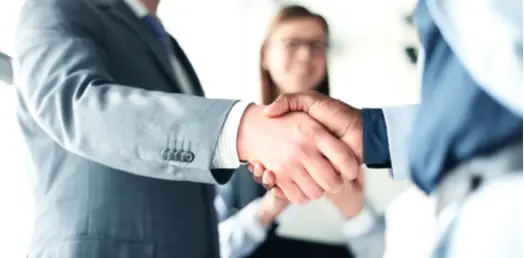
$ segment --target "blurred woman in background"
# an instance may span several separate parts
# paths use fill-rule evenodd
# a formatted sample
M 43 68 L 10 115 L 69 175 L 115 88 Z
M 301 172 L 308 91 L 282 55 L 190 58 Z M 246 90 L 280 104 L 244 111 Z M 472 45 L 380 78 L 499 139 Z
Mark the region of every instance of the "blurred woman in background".
M 375 215 L 371 208 L 365 205 L 362 181 L 347 182 L 343 190 L 336 194 L 326 194 L 326 198 L 335 206 L 345 220 L 341 230 L 347 241 L 349 251 L 343 247 L 288 239 L 276 236 L 277 217 L 282 214 L 288 205 L 287 201 L 276 198 L 253 180 L 246 167 L 241 167 L 229 184 L 218 187 L 218 195 L 215 204 L 221 220 L 219 227 L 221 255 L 224 258 L 249 257 L 287 257 L 291 256 L 308 257 L 341 257 L 374 258 L 382 257 L 384 250 L 384 219 Z M 282 8 L 271 22 L 260 52 L 261 100 L 262 104 L 269 104 L 275 100 L 280 93 L 298 92 L 314 90 L 329 95 L 329 81 L 327 65 L 327 56 L 329 33 L 329 28 L 325 18 L 300 6 L 295 5 Z

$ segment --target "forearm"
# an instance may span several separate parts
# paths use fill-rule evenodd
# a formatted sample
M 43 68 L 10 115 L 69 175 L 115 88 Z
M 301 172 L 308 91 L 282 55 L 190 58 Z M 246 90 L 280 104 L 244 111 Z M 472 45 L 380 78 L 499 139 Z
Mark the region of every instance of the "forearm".
M 235 258 L 249 256 L 259 245 L 265 241 L 267 234 L 268 227 L 261 224 L 258 220 L 257 216 L 259 201 L 258 199 L 252 202 L 247 206 L 231 217 L 219 223 L 219 238 L 221 257 L 224 258 Z
M 133 86 L 120 84 L 112 78 L 108 60 L 96 26 L 87 22 L 93 20 L 78 2 L 63 2 L 74 15 L 60 16 L 63 6 L 52 6 L 48 3 L 33 7 L 32 12 L 40 11 L 39 15 L 21 14 L 23 18 L 16 38 L 19 73 L 17 85 L 22 103 L 42 130 L 58 144 L 68 151 L 101 164 L 124 171 L 144 176 L 170 180 L 182 180 L 211 183 L 228 180 L 231 171 L 221 171 L 216 178 L 210 172 L 218 138 L 227 115 L 235 101 L 227 100 L 210 100 L 199 97 L 141 89 Z
M 31 103 L 30 96 L 25 99 L 34 113 L 34 118 L 46 133 L 65 149 L 80 156 L 117 169 L 145 176 L 170 180 L 184 180 L 202 182 L 215 182 L 210 172 L 211 163 L 216 147 L 216 141 L 222 125 L 215 122 L 224 119 L 233 102 L 226 101 L 212 101 L 201 98 L 132 89 L 116 85 L 105 85 L 103 86 L 90 86 L 79 100 L 74 100 L 67 90 L 46 94 Z M 213 113 L 219 117 L 212 122 L 204 119 L 195 120 L 192 116 L 197 116 Z M 191 155 L 187 160 L 183 155 Z M 121 101 L 112 101 L 115 97 Z M 68 98 L 68 102 L 60 101 Z M 214 127 L 214 131 L 209 129 Z

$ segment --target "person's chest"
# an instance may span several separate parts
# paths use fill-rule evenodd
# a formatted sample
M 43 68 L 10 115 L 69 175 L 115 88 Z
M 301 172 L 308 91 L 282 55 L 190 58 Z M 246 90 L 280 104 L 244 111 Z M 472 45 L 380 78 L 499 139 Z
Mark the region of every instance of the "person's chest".
M 107 15 L 104 30 L 100 34 L 104 52 L 103 55 L 107 57 L 105 61 L 109 74 L 120 84 L 150 90 L 167 92 L 203 95 L 200 84 L 192 67 L 182 50 L 173 39 L 171 42 L 171 50 L 167 51 L 158 38 L 157 39 L 148 24 L 135 17 L 120 17 L 117 15 Z
M 438 15 L 437 3 L 442 1 L 428 0 L 420 0 L 415 13 L 415 21 L 419 30 L 419 36 L 422 50 L 419 61 L 420 68 L 421 102 L 417 117 L 413 126 L 411 136 L 410 158 L 412 177 L 416 184 L 427 192 L 431 192 L 440 178 L 448 171 L 462 162 L 476 156 L 494 151 L 503 143 L 521 136 L 522 119 L 517 118 L 487 94 L 473 78 L 471 72 L 464 64 L 459 57 L 461 53 L 454 43 L 455 39 L 445 33 L 450 30 L 449 23 L 443 23 L 444 19 Z

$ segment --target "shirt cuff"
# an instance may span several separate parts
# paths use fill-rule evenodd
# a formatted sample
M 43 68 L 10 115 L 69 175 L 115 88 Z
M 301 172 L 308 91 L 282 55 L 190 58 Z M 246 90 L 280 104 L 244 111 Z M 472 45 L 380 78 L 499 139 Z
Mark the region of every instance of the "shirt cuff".
M 233 105 L 225 121 L 224 125 L 220 134 L 216 150 L 214 155 L 213 162 L 213 168 L 228 169 L 233 169 L 238 168 L 241 164 L 239 160 L 237 149 L 237 142 L 238 130 L 240 123 L 242 117 L 245 110 L 251 103 L 247 102 L 239 101 Z
M 260 202 L 260 199 L 256 199 L 250 203 L 242 209 L 237 213 L 238 218 L 241 222 L 245 229 L 245 233 L 253 240 L 258 243 L 263 241 L 267 235 L 268 227 L 263 226 L 258 222 L 256 213 L 257 213 Z
M 371 231 L 375 227 L 376 221 L 374 213 L 368 208 L 364 206 L 364 209 L 356 216 L 346 221 L 342 226 L 342 232 L 345 237 L 350 238 L 358 237 L 363 235 Z
M 368 168 L 390 168 L 391 164 L 388 141 L 387 129 L 384 115 L 381 109 L 363 109 L 361 110 L 363 133 L 363 142 L 364 162 Z

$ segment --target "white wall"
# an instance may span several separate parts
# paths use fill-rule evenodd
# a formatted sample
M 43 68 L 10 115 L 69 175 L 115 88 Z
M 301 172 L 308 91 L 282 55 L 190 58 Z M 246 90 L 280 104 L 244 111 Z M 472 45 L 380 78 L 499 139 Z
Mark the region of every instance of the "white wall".
M 0 81 L 0 119 L 1 123 L 0 130 L 0 232 L 0 243 L 2 243 L 0 250 L 0 257 L 25 257 L 25 252 L 33 226 L 34 211 L 33 206 L 33 201 L 30 188 L 29 179 L 26 172 L 26 160 L 24 154 L 25 149 L 22 145 L 22 140 L 16 120 L 16 113 L 14 107 L 15 95 L 13 86 L 3 85 Z
M 0 243 L 2 243 L 0 250 L 0 257 L 10 257 L 17 258 L 26 256 L 26 249 L 33 226 L 33 221 L 34 215 L 32 198 L 29 186 L 29 180 L 25 168 L 25 158 L 23 152 L 22 141 L 16 121 L 14 106 L 15 96 L 13 87 L 9 85 L 5 85 L 0 82 L 0 186 Z M 14 48 L 13 39 L 18 12 L 24 1 L 0 1 L 0 51 L 6 53 L 11 54 Z

